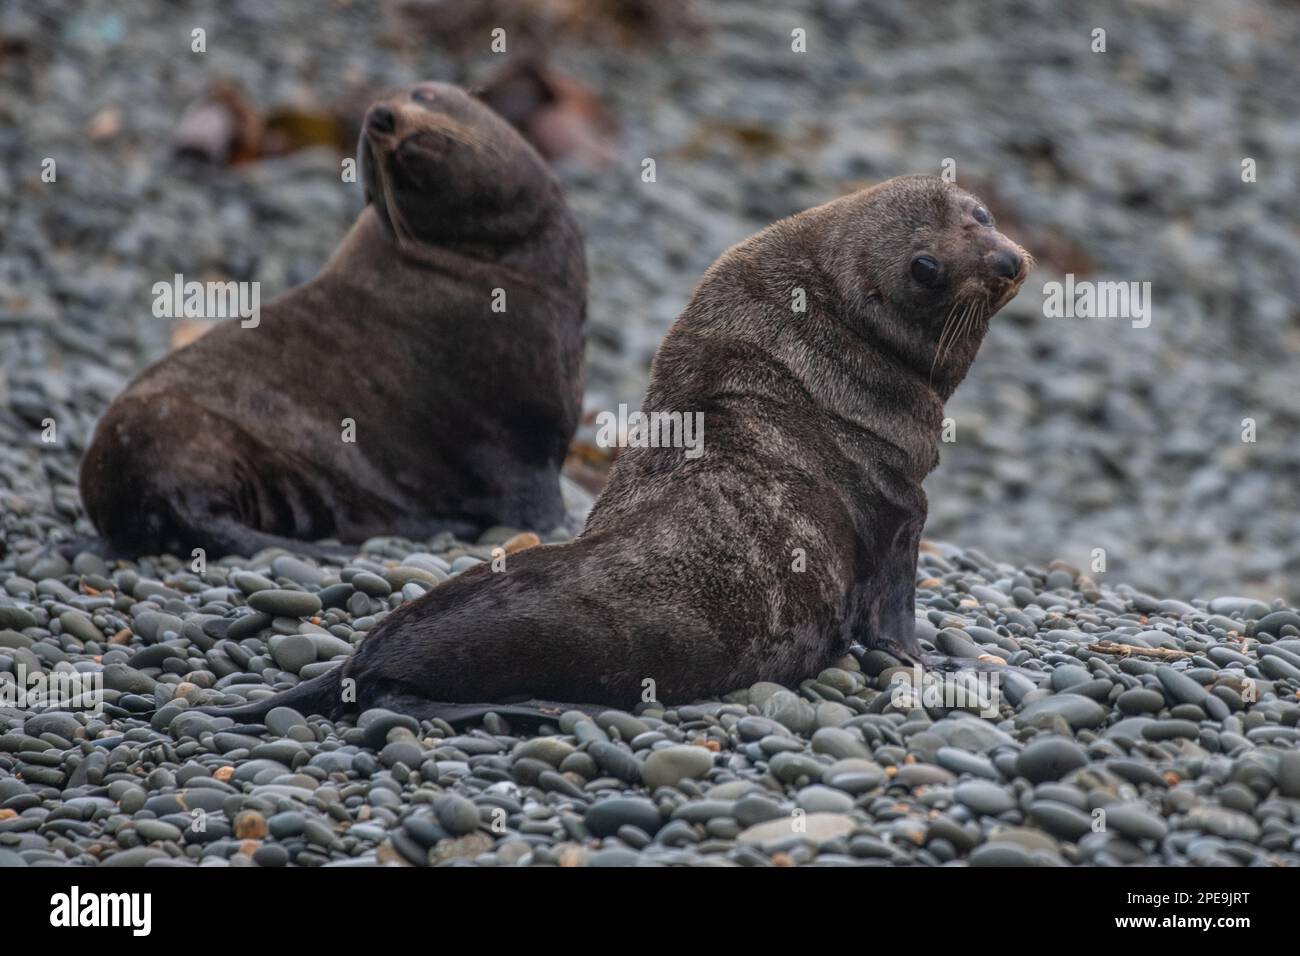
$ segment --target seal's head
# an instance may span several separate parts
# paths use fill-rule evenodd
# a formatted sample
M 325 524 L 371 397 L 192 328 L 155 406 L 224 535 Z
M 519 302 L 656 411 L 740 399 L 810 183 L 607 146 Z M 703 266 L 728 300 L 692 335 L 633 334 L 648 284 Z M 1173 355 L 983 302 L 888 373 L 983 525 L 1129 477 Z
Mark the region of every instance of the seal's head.
M 859 328 L 926 377 L 946 398 L 966 374 L 993 315 L 1016 294 L 1033 264 L 1031 255 L 996 229 L 992 213 L 978 198 L 941 179 L 924 175 L 895 178 L 822 207 L 835 210 L 832 228 L 827 231 L 835 282 Z
M 374 102 L 366 114 L 358 152 L 367 201 L 372 203 L 387 228 L 402 242 L 488 244 L 496 247 L 529 236 L 559 198 L 559 188 L 544 161 L 505 120 L 463 89 L 445 83 L 424 82 Z

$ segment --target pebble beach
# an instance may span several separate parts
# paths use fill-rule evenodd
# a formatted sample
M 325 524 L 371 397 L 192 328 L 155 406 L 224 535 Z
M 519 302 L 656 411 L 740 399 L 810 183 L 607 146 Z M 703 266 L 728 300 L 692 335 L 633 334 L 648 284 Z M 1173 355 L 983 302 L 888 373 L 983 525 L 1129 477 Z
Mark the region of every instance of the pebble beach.
M 1040 290 L 1027 287 L 998 321 L 951 408 L 959 436 L 926 486 L 932 515 L 918 570 L 917 626 L 925 651 L 1012 666 L 972 699 L 899 695 L 914 673 L 884 653 L 859 649 L 795 688 L 759 683 L 713 700 L 590 715 L 575 710 L 528 734 L 496 716 L 463 728 L 372 710 L 340 723 L 282 708 L 250 726 L 193 710 L 256 698 L 335 667 L 393 609 L 504 548 L 533 545 L 517 528 L 493 528 L 476 541 L 373 539 L 333 566 L 280 550 L 218 560 L 195 572 L 187 556 L 60 557 L 52 546 L 92 532 L 76 494 L 76 468 L 97 417 L 138 370 L 172 346 L 172 328 L 148 313 L 150 285 L 177 272 L 262 282 L 263 300 L 314 275 L 361 206 L 355 187 L 340 187 L 336 152 L 321 147 L 231 168 L 197 168 L 171 156 L 176 119 L 219 76 L 236 76 L 259 104 L 339 102 L 357 91 L 432 77 L 469 82 L 491 74 L 492 60 L 406 28 L 391 4 L 349 3 L 316 18 L 294 4 L 168 5 L 124 0 L 108 12 L 54 0 L 0 12 L 0 751 L 0 866 L 1293 866 L 1300 860 L 1300 553 L 1294 372 L 1300 238 L 1292 224 L 1300 100 L 1290 67 L 1300 30 L 1295 6 L 1229 0 L 1215 16 L 1177 3 L 1101 4 L 1088 16 L 1111 26 L 1112 59 L 1089 59 L 1086 24 L 1057 11 L 1008 3 L 911 15 L 902 0 L 871 5 L 702 3 L 651 49 L 574 41 L 551 49 L 551 62 L 595 91 L 620 124 L 616 163 L 558 166 L 587 234 L 591 279 L 587 409 L 639 404 L 655 347 L 703 271 L 727 246 L 780 217 L 895 173 L 936 172 L 945 156 L 1039 260 L 1039 283 L 1071 274 L 1151 280 L 1161 297 L 1150 329 L 1043 318 Z M 103 707 L 91 712 L 18 705 L 23 682 L 76 674 L 103 687 Z M 571 527 L 541 538 L 562 541 L 583 521 L 591 495 L 566 482 Z M 790 27 L 806 22 L 819 55 L 788 57 Z M 209 26 L 210 58 L 196 65 L 185 44 L 193 24 Z M 638 163 L 657 155 L 661 188 L 640 188 Z M 1245 153 L 1262 169 L 1248 189 L 1237 176 Z M 39 181 L 45 156 L 58 158 L 58 183 Z M 1245 417 L 1258 423 L 1258 442 L 1239 439 Z M 961 673 L 938 678 L 949 689 L 969 686 Z
M 99 674 L 105 703 L 98 714 L 0 706 L 0 864 L 37 866 L 644 865 L 1296 865 L 1300 859 L 1300 612 L 1238 596 L 1191 604 L 1099 584 L 1067 566 L 1014 568 L 954 547 L 927 545 L 919 568 L 918 627 L 926 651 L 1010 663 L 992 694 L 898 695 L 913 673 L 886 653 L 860 649 L 793 689 L 765 682 L 689 705 L 566 715 L 526 736 L 495 715 L 467 729 L 370 709 L 351 725 L 278 708 L 255 726 L 197 713 L 191 708 L 253 699 L 334 666 L 392 609 L 518 539 L 511 529 L 493 529 L 476 545 L 374 540 L 346 567 L 320 567 L 285 552 L 220 561 L 198 576 L 174 559 L 108 567 L 93 555 L 7 560 L 0 603 L 0 674 Z

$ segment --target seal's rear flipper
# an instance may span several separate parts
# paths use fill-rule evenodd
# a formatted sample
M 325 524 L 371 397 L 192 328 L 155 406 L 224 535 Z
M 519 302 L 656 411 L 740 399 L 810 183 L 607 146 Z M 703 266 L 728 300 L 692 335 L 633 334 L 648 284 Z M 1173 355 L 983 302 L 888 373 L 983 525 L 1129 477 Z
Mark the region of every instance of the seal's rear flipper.
M 434 716 L 439 717 L 458 730 L 480 722 L 489 713 L 494 713 L 503 718 L 516 730 L 538 731 L 543 725 L 558 725 L 560 716 L 567 711 L 580 711 L 592 717 L 610 708 L 588 705 L 578 705 L 538 700 L 530 700 L 512 704 L 491 703 L 459 704 L 431 702 Z
M 344 708 L 340 696 L 342 667 L 338 666 L 324 674 L 268 698 L 242 705 L 220 706 L 197 708 L 198 712 L 214 716 L 230 717 L 238 723 L 261 723 L 271 710 L 281 706 L 292 708 L 305 716 L 318 715 L 332 718 Z
M 580 711 L 592 717 L 609 709 L 609 706 L 564 703 L 537 699 L 531 699 L 514 702 L 486 702 L 464 703 L 433 701 L 415 694 L 393 691 L 381 696 L 369 705 L 383 708 L 421 720 L 441 719 L 458 730 L 481 722 L 487 714 L 493 713 L 507 720 L 513 728 L 534 731 L 546 724 L 557 725 L 561 715 L 567 711 Z
M 215 716 L 229 717 L 239 723 L 262 723 L 271 710 L 280 707 L 289 707 L 305 715 L 321 715 L 334 719 L 359 709 L 381 708 L 422 720 L 442 719 L 458 730 L 480 723 L 488 713 L 495 713 L 519 729 L 535 730 L 545 724 L 556 725 L 565 711 L 578 710 L 593 717 L 610 708 L 602 705 L 572 704 L 536 699 L 507 702 L 484 702 L 466 703 L 433 701 L 400 688 L 382 691 L 362 706 L 341 701 L 342 667 L 337 667 L 332 671 L 268 698 L 242 705 L 198 708 L 199 712 Z

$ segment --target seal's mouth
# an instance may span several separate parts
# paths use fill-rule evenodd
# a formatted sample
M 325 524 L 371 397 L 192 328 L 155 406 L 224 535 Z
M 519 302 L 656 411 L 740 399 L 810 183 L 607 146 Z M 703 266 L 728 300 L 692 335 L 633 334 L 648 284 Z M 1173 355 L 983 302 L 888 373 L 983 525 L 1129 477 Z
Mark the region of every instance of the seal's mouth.
M 1008 303 L 1018 293 L 1036 262 L 1033 256 L 1016 244 L 1008 242 L 1008 246 L 990 256 L 987 267 L 989 273 L 984 281 L 990 304 L 989 317 Z
M 397 119 L 393 109 L 382 103 L 373 106 L 368 110 L 365 119 L 365 131 L 367 138 L 373 142 L 390 142 L 396 137 L 397 127 Z
M 976 293 L 960 298 L 955 301 L 942 326 L 930 372 L 930 379 L 932 383 L 936 368 L 942 364 L 944 357 L 957 343 L 962 341 L 972 334 L 980 334 L 991 316 L 1001 305 L 989 294 Z
M 1034 257 L 1018 246 L 1008 241 L 1007 246 L 994 253 L 988 260 L 988 274 L 968 280 L 963 292 L 954 302 L 942 325 L 930 372 L 931 382 L 935 371 L 958 344 L 973 335 L 982 336 L 991 318 L 1017 294 L 1035 263 Z
M 394 151 L 395 134 L 372 134 L 368 126 L 365 146 L 367 150 L 380 195 L 376 199 L 376 205 L 381 205 L 383 210 L 400 245 L 415 241 L 414 233 L 407 222 L 399 203 L 394 182 L 394 171 L 389 160 Z

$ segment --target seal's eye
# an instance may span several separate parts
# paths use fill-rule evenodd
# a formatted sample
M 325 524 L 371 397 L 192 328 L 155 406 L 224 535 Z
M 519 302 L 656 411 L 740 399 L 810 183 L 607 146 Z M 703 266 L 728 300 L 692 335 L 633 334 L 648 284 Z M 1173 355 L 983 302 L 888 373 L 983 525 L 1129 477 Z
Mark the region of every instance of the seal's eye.
M 977 206 L 973 209 L 972 215 L 976 222 L 982 225 L 988 226 L 992 226 L 993 222 L 991 215 L 988 210 L 981 206 Z
M 422 105 L 431 106 L 435 101 L 435 97 L 433 92 L 425 88 L 418 88 L 412 91 L 411 98 Z
M 939 280 L 939 264 L 934 258 L 928 255 L 919 255 L 912 260 L 910 270 L 912 278 L 921 285 L 928 287 L 934 286 Z

